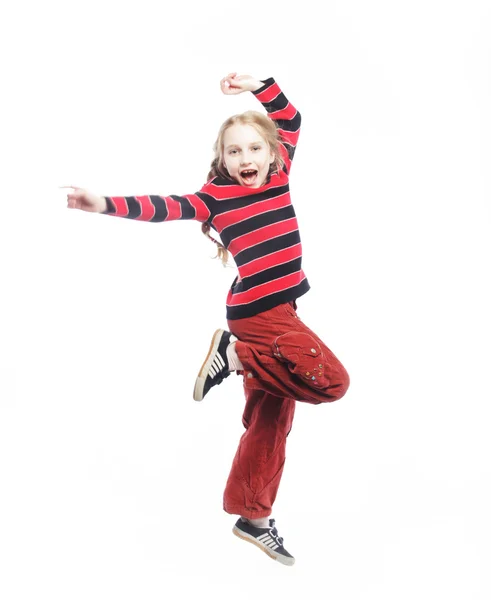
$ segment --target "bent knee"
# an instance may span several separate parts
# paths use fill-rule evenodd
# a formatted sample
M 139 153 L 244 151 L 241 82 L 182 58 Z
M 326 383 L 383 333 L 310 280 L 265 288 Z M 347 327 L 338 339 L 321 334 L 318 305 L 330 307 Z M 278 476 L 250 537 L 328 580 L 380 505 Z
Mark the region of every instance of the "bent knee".
M 347 392 L 350 384 L 350 380 L 349 376 L 343 366 L 342 371 L 336 379 L 331 384 L 326 391 L 331 397 L 333 401 L 341 399 Z
M 339 364 L 340 369 L 337 370 L 335 374 L 331 373 L 328 384 L 324 389 L 319 390 L 323 395 L 325 399 L 324 402 L 333 402 L 342 398 L 348 390 L 350 383 L 349 375 L 341 364 Z

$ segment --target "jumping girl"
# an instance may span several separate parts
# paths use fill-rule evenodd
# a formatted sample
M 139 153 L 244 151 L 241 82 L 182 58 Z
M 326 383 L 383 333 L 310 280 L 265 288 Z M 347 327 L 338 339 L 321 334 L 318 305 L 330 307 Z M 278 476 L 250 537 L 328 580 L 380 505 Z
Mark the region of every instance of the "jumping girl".
M 239 271 L 229 291 L 226 304 L 228 331 L 219 328 L 213 336 L 210 348 L 195 382 L 194 399 L 200 402 L 213 386 L 221 383 L 233 370 L 243 375 L 245 398 L 243 423 L 246 430 L 241 437 L 224 493 L 224 510 L 239 517 L 232 530 L 237 536 L 253 543 L 282 564 L 293 565 L 294 559 L 285 548 L 271 515 L 284 466 L 286 439 L 291 429 L 296 401 L 317 404 L 334 401 L 344 396 L 349 384 L 349 377 L 343 366 L 318 336 L 305 325 L 296 313 L 296 300 L 310 289 L 302 267 L 302 250 L 297 221 L 290 197 L 289 174 L 300 131 L 300 114 L 286 98 L 273 78 L 260 81 L 249 76 L 232 73 L 221 80 L 222 93 L 229 95 L 251 91 L 268 114 L 252 111 L 233 116 L 222 124 L 215 146 L 215 155 L 207 182 L 198 193 L 181 196 L 152 195 L 121 197 L 96 195 L 84 189 L 73 187 L 67 195 L 68 207 L 138 220 L 156 222 L 191 218 L 202 223 L 202 231 L 218 245 L 218 254 L 226 264 L 230 252 Z M 222 244 L 210 235 L 210 227 L 219 234 Z

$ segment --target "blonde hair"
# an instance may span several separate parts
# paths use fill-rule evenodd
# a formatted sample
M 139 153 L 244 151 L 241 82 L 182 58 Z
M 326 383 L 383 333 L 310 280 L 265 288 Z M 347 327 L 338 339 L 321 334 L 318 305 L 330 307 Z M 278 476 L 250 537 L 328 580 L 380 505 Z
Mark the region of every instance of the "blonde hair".
M 220 128 L 217 139 L 213 147 L 215 154 L 207 179 L 210 180 L 215 177 L 220 176 L 226 178 L 231 178 L 224 163 L 224 146 L 223 141 L 225 133 L 229 128 L 236 124 L 249 125 L 255 128 L 268 145 L 273 155 L 274 159 L 270 166 L 269 175 L 279 171 L 283 168 L 284 162 L 280 148 L 280 140 L 278 131 L 274 121 L 265 115 L 256 111 L 246 111 L 246 112 L 229 117 Z M 226 248 L 219 242 L 209 234 L 211 226 L 207 223 L 202 223 L 202 232 L 212 241 L 218 246 L 217 258 L 221 259 L 223 266 L 227 266 L 229 254 Z
M 222 261 L 222 265 L 225 267 L 228 265 L 229 253 L 227 249 L 220 242 L 210 235 L 209 230 L 210 232 L 210 225 L 207 223 L 203 223 L 201 228 L 204 235 L 205 235 L 213 242 L 217 245 L 217 255 L 213 258 L 218 258 Z

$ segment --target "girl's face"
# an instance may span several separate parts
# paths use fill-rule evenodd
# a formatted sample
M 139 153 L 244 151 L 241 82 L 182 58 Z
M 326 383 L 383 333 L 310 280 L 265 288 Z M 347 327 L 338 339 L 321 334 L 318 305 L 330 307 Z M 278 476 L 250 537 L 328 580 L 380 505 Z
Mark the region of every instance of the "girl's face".
M 226 130 L 223 137 L 223 160 L 226 168 L 231 177 L 241 185 L 253 188 L 261 187 L 266 182 L 270 166 L 274 161 L 274 156 L 268 144 L 253 126 L 237 123 Z

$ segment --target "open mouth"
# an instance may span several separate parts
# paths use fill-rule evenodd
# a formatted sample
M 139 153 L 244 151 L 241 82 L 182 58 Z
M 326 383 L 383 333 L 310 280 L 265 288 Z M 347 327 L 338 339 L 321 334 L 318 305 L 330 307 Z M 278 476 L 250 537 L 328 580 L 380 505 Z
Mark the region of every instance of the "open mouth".
M 251 169 L 246 169 L 242 171 L 241 170 L 240 174 L 243 181 L 247 184 L 253 184 L 256 180 L 258 172 L 257 170 Z

